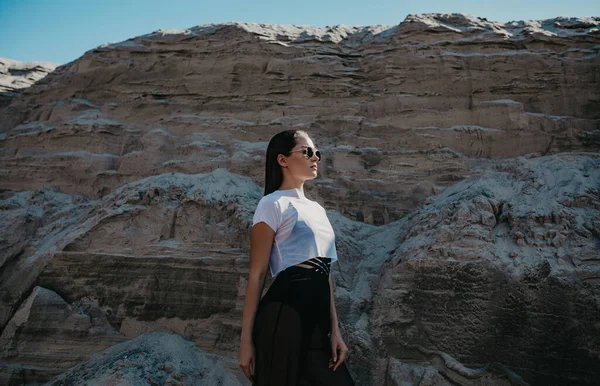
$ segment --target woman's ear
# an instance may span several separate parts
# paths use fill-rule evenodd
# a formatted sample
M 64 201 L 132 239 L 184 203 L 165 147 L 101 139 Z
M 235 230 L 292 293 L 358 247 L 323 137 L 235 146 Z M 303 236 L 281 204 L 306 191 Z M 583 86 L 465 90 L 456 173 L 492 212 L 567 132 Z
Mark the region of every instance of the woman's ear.
M 284 156 L 283 155 L 279 155 L 277 159 L 279 165 L 283 168 L 287 168 L 287 162 Z

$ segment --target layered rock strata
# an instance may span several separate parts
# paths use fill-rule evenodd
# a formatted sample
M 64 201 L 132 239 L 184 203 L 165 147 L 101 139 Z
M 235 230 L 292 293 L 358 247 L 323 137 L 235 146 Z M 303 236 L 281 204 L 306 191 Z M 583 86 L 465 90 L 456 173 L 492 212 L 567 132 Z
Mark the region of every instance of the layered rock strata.
M 200 26 L 185 30 L 159 31 L 123 42 L 104 45 L 59 68 L 12 103 L 1 119 L 3 186 L 8 189 L 34 189 L 53 185 L 65 192 L 99 199 L 129 181 L 166 172 L 204 173 L 220 166 L 262 182 L 265 143 L 277 131 L 292 127 L 310 130 L 326 156 L 314 194 L 351 219 L 381 225 L 398 219 L 429 196 L 472 174 L 460 156 L 498 158 L 576 150 L 598 151 L 600 98 L 598 79 L 598 18 L 568 19 L 499 24 L 466 15 L 411 15 L 398 26 L 307 28 L 240 23 Z
M 0 108 L 10 104 L 13 98 L 26 89 L 42 79 L 55 69 L 58 65 L 47 62 L 22 62 L 0 57 Z
M 72 367 L 89 360 L 92 354 L 124 341 L 125 337 L 112 327 L 96 301 L 81 297 L 74 304 L 69 304 L 56 293 L 42 287 L 37 286 L 15 314 L 0 336 L 0 347 L 2 347 L 2 364 L 0 364 L 0 379 L 2 384 L 40 384 Z

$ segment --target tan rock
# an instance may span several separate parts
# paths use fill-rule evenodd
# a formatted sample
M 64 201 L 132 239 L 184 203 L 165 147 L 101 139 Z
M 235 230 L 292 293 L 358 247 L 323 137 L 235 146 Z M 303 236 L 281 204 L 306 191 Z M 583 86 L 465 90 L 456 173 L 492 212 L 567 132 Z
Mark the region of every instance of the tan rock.
M 79 193 L 98 199 L 129 181 L 166 172 L 205 173 L 221 166 L 259 182 L 263 179 L 262 161 L 267 141 L 275 132 L 292 126 L 309 129 L 326 156 L 314 193 L 329 206 L 356 220 L 382 224 L 399 219 L 433 192 L 417 188 L 428 182 L 435 192 L 472 174 L 469 157 L 498 158 L 576 150 L 598 151 L 597 81 L 593 75 L 597 66 L 597 18 L 567 19 L 501 24 L 459 14 L 411 15 L 398 26 L 310 28 L 246 23 L 201 26 L 179 31 L 161 31 L 93 49 L 77 60 L 59 69 L 8 107 L 0 124 L 4 136 L 0 158 L 0 169 L 10 170 L 2 184 L 7 189 L 34 189 L 51 184 L 68 193 Z
M 113 329 L 98 304 L 94 300 L 86 299 L 69 304 L 53 291 L 36 286 L 31 294 L 25 301 L 4 329 L 0 338 L 2 362 L 0 369 L 0 378 L 3 384 L 11 384 L 28 378 L 29 382 L 43 382 L 86 360 L 93 354 L 124 340 L 124 336 Z

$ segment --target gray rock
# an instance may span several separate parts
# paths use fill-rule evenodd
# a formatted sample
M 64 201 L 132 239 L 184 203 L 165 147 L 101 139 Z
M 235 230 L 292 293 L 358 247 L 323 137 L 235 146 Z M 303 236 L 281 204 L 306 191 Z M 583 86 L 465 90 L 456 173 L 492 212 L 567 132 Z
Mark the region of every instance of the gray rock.
M 246 385 L 250 382 L 244 382 L 239 371 L 228 370 L 227 367 L 232 368 L 231 360 L 227 363 L 217 356 L 206 353 L 196 347 L 193 342 L 184 339 L 177 334 L 158 332 L 149 332 L 141 335 L 132 340 L 115 345 L 103 351 L 94 354 L 88 362 L 77 366 L 46 384 L 51 386 L 82 384 L 92 385 L 146 385 L 150 384 L 165 385 L 183 385 L 212 386 L 216 385 L 231 386 Z

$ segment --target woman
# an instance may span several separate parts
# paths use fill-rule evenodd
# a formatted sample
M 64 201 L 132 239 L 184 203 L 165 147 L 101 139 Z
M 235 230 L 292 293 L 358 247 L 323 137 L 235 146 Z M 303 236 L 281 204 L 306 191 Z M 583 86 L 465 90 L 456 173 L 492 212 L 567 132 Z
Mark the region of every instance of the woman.
M 290 130 L 277 133 L 268 144 L 266 159 L 265 194 L 254 213 L 250 257 L 250 270 L 244 306 L 239 363 L 245 374 L 256 386 L 274 386 L 297 385 L 301 378 L 313 385 L 354 385 L 344 361 L 348 351 L 339 329 L 333 293 L 333 282 L 330 275 L 330 263 L 337 260 L 333 229 L 322 206 L 304 197 L 303 182 L 316 178 L 321 155 L 305 131 Z M 275 279 L 264 297 L 260 299 L 265 281 L 267 265 Z

